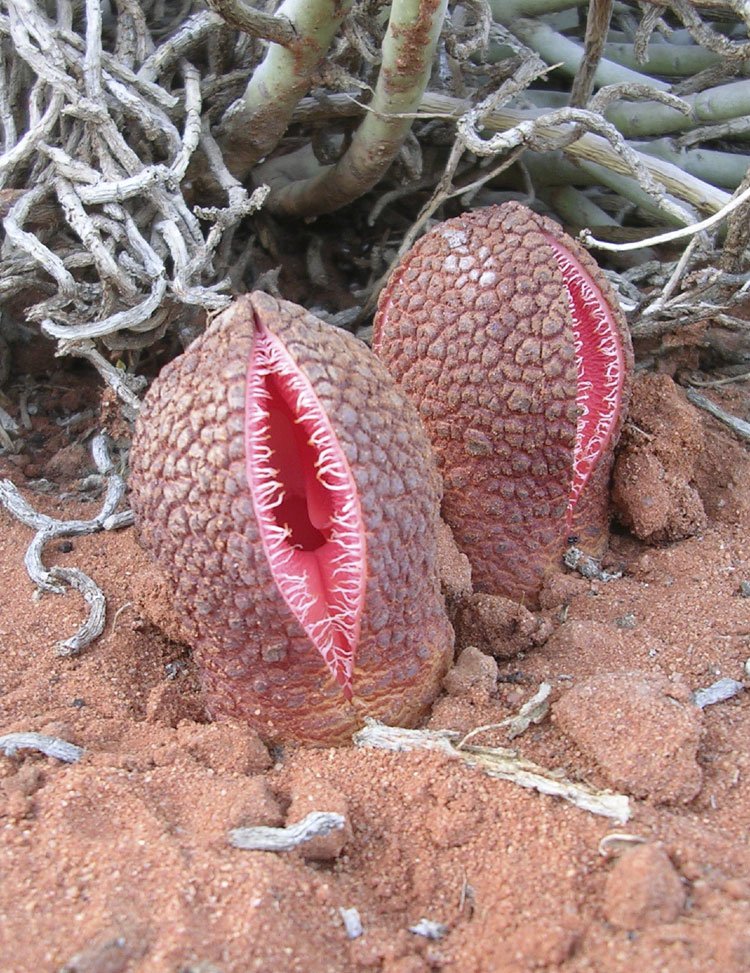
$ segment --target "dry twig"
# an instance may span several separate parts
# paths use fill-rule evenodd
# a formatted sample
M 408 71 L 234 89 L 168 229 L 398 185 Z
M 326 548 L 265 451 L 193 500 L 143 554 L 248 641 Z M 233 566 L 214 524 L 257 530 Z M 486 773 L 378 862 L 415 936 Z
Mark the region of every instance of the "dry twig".
M 346 822 L 345 817 L 339 813 L 314 811 L 309 813 L 300 821 L 282 828 L 259 826 L 233 829 L 230 833 L 229 840 L 233 847 L 249 850 L 279 852 L 290 851 L 316 837 L 324 837 L 333 831 L 344 829 Z
M 37 531 L 27 550 L 24 561 L 29 577 L 39 590 L 56 594 L 64 594 L 66 587 L 73 587 L 82 593 L 89 606 L 88 616 L 75 634 L 56 645 L 57 655 L 75 655 L 101 635 L 104 629 L 106 601 L 103 593 L 90 577 L 78 568 L 54 567 L 47 569 L 41 558 L 46 545 L 57 538 L 83 535 L 123 526 L 129 521 L 115 514 L 125 494 L 125 483 L 123 477 L 115 471 L 110 457 L 106 437 L 99 435 L 92 441 L 92 452 L 99 473 L 107 479 L 107 491 L 99 513 L 90 520 L 58 520 L 35 511 L 9 480 L 0 481 L 0 502 L 14 518 Z

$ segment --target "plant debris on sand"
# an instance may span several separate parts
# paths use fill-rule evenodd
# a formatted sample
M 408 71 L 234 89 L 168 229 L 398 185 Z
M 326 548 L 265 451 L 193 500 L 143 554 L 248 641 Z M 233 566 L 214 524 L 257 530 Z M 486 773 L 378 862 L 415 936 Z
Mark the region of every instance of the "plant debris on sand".
M 131 530 L 92 534 L 49 545 L 46 560 L 62 567 L 74 562 L 97 579 L 109 602 L 105 633 L 81 654 L 61 660 L 52 651 L 84 618 L 83 602 L 73 594 L 36 596 L 22 565 L 30 530 L 3 511 L 0 580 L 4 592 L 0 780 L 0 954 L 9 973 L 69 970 L 169 971 L 469 971 L 669 969 L 670 973 L 748 968 L 750 777 L 748 681 L 750 560 L 750 461 L 744 448 L 716 420 L 696 411 L 667 377 L 640 381 L 634 395 L 639 424 L 627 433 L 640 447 L 645 473 L 622 472 L 646 512 L 655 497 L 647 456 L 666 464 L 662 517 L 676 522 L 687 490 L 704 515 L 683 540 L 651 547 L 623 532 L 615 535 L 606 567 L 623 576 L 609 583 L 558 572 L 543 591 L 542 625 L 515 641 L 497 660 L 465 648 L 428 723 L 429 730 L 453 730 L 469 762 L 438 750 L 288 749 L 269 752 L 254 732 L 237 723 L 206 723 L 190 657 L 143 621 L 138 606 L 157 596 Z M 87 519 L 98 502 L 84 492 L 93 462 L 59 418 L 96 403 L 89 378 L 47 362 L 35 365 L 31 443 L 25 452 L 0 458 L 0 468 L 50 517 Z M 495 748 L 512 748 L 550 776 L 627 797 L 627 824 L 485 773 L 475 760 Z M 309 828 L 312 812 L 325 812 L 334 824 L 278 853 L 236 848 L 237 829 Z M 694 455 L 659 429 L 665 395 L 699 445 Z M 495 648 L 508 638 L 519 610 L 501 599 L 493 633 L 486 610 L 480 631 Z M 514 718 L 544 682 L 552 689 L 520 724 Z M 748 401 L 732 393 L 726 406 L 747 413 Z M 73 744 L 73 751 L 49 751 L 49 738 Z M 726 685 L 694 701 L 694 694 L 723 680 Z

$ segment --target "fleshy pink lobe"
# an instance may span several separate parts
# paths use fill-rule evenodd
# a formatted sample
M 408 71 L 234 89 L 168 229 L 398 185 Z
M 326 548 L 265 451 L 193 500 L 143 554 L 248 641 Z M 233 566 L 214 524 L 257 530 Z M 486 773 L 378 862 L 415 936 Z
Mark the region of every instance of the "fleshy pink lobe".
M 256 319 L 256 333 L 248 369 L 245 430 L 247 478 L 263 547 L 277 588 L 322 657 L 347 699 L 352 699 L 352 677 L 364 598 L 366 545 L 356 487 L 349 465 L 326 415 L 310 383 L 286 351 L 281 341 Z
M 573 459 L 573 477 L 567 513 L 568 524 L 572 521 L 573 510 L 602 453 L 608 449 L 618 422 L 626 372 L 625 351 L 619 327 L 600 288 L 575 256 L 550 234 L 545 234 L 559 267 L 568 296 L 575 347 L 575 356 L 578 376 L 576 397 L 578 416 Z

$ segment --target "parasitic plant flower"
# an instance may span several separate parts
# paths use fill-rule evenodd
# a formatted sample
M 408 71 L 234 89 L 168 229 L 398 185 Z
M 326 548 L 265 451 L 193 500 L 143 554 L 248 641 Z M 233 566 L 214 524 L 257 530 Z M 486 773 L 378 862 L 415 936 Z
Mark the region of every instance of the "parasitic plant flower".
M 389 722 L 415 722 L 434 698 L 452 656 L 453 636 L 442 602 L 436 561 L 440 484 L 429 445 L 416 414 L 379 361 L 355 338 L 327 325 L 295 305 L 258 293 L 237 299 L 182 356 L 166 367 L 150 389 L 136 427 L 132 451 L 132 499 L 139 538 L 171 581 L 182 625 L 193 647 L 211 714 L 244 719 L 267 739 L 325 743 L 342 741 L 370 715 Z
M 397 268 L 382 293 L 375 321 L 374 349 L 418 408 L 438 456 L 445 485 L 443 512 L 461 549 L 470 558 L 476 589 L 534 602 L 548 569 L 559 560 L 572 536 L 586 553 L 600 557 L 608 539 L 608 485 L 614 450 L 626 411 L 632 362 L 630 336 L 613 292 L 590 255 L 553 222 L 514 202 L 478 210 L 439 224 L 416 243 Z

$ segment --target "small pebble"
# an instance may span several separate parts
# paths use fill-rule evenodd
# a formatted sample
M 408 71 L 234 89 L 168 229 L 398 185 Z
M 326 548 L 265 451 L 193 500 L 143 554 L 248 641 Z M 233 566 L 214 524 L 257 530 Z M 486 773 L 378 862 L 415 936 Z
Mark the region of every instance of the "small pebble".
M 450 696 L 460 696 L 465 694 L 475 687 L 490 694 L 497 688 L 498 665 L 495 659 L 484 653 L 474 646 L 468 646 L 460 654 L 455 664 L 449 671 L 443 680 L 443 687 Z
M 701 709 L 711 705 L 725 701 L 734 697 L 744 690 L 744 683 L 730 678 L 726 677 L 718 680 L 708 687 L 703 689 L 697 690 L 693 695 L 693 699 L 696 705 Z
M 431 940 L 437 940 L 443 938 L 447 932 L 447 926 L 433 920 L 422 918 L 414 925 L 409 928 L 409 932 Z
M 357 909 L 353 907 L 349 908 L 339 907 L 339 913 L 343 922 L 346 934 L 348 939 L 352 940 L 362 936 L 364 931 L 359 913 Z
M 629 612 L 620 617 L 615 620 L 616 627 L 625 630 L 633 630 L 637 625 L 637 620 L 635 615 Z

